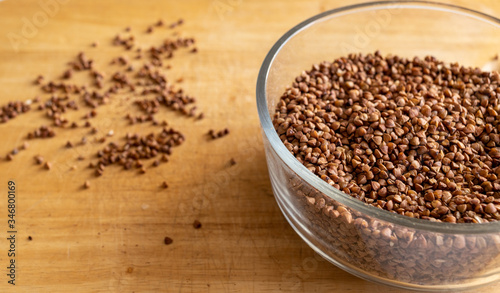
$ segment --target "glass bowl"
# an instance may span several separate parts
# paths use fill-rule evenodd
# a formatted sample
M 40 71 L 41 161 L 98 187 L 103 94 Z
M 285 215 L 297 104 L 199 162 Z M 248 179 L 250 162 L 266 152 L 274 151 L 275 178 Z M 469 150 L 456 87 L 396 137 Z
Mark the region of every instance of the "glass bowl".
M 491 67 L 492 58 L 497 54 L 500 47 L 500 19 L 461 7 L 423 1 L 391 1 L 360 4 L 327 11 L 302 22 L 283 35 L 272 48 L 263 62 L 257 81 L 257 105 L 263 133 L 266 155 L 273 191 L 278 204 L 289 223 L 308 245 L 323 257 L 340 268 L 365 279 L 404 288 L 424 291 L 465 290 L 491 283 L 500 279 L 500 222 L 477 224 L 457 224 L 434 222 L 406 217 L 367 205 L 332 187 L 307 169 L 286 149 L 273 126 L 272 119 L 276 104 L 284 92 L 302 72 L 323 61 L 330 61 L 350 53 L 373 53 L 379 49 L 383 56 L 391 54 L 409 58 L 431 55 L 446 62 L 457 62 L 465 66 L 482 67 L 486 64 Z

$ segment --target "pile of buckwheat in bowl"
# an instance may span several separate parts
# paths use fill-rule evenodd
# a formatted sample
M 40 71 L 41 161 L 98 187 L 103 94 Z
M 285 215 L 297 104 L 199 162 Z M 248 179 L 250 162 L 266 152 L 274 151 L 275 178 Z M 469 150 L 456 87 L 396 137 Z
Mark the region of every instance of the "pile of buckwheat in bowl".
M 461 223 L 479 223 L 498 220 L 500 204 L 500 159 L 498 125 L 500 86 L 500 75 L 496 72 L 486 72 L 453 64 L 449 67 L 432 57 L 408 59 L 392 56 L 384 58 L 377 52 L 367 55 L 353 54 L 330 63 L 324 62 L 301 74 L 283 95 L 277 106 L 273 121 L 276 130 L 286 148 L 309 170 L 334 187 L 355 198 L 378 208 L 410 217 L 442 222 Z M 443 273 L 457 276 L 471 273 L 456 265 L 448 267 L 449 261 L 441 258 L 441 254 L 425 254 L 430 244 L 446 251 L 446 258 L 452 257 L 458 261 L 476 262 L 480 266 L 490 259 L 481 257 L 485 249 L 496 249 L 500 242 L 472 239 L 470 243 L 463 237 L 435 237 L 410 231 L 394 230 L 350 211 L 343 206 L 329 203 L 327 198 L 320 194 L 306 193 L 291 179 L 291 188 L 296 188 L 305 208 L 317 222 L 317 229 L 331 231 L 324 236 L 340 235 L 347 252 L 357 254 L 364 263 L 371 254 L 376 258 L 372 262 L 382 265 L 386 274 L 405 275 L 408 280 L 431 280 Z M 360 251 L 360 247 L 350 245 L 360 243 L 359 236 L 378 242 L 379 251 Z M 400 250 L 388 250 L 393 240 L 404 244 L 405 248 Z M 410 259 L 415 256 L 410 267 L 407 259 L 403 265 L 390 261 L 403 257 Z M 416 276 L 411 276 L 418 264 L 421 268 Z M 356 227 L 353 232 L 348 228 L 352 223 Z
M 500 148 L 499 121 L 500 75 L 496 72 L 487 72 L 454 64 L 448 66 L 432 57 L 407 59 L 396 56 L 382 57 L 379 52 L 367 55 L 353 54 L 330 63 L 324 62 L 301 74 L 284 94 L 277 106 L 273 121 L 277 132 L 287 149 L 312 172 L 334 187 L 373 206 L 410 217 L 454 223 L 479 223 L 500 220 L 500 178 Z
M 288 65 L 280 63 L 292 56 L 314 55 L 310 49 L 296 49 L 297 39 L 315 40 L 323 27 L 315 28 L 311 33 L 314 37 L 307 37 L 308 30 L 329 22 L 340 24 L 332 15 L 362 14 L 367 7 L 392 10 L 396 8 L 391 3 L 364 4 L 327 12 L 302 23 L 289 32 L 274 46 L 262 66 L 257 86 L 257 99 L 264 136 L 267 158 L 273 190 L 279 206 L 294 229 L 313 249 L 329 261 L 350 272 L 367 279 L 406 288 L 429 291 L 469 289 L 499 280 L 500 250 L 500 132 L 500 73 L 437 59 L 431 55 L 405 55 L 375 50 L 364 53 L 349 53 L 313 65 L 292 80 L 284 81 L 289 75 Z M 436 8 L 462 12 L 461 8 L 437 4 L 422 3 L 410 2 L 404 11 L 411 12 L 419 4 L 422 15 Z M 278 83 L 287 87 L 279 93 L 276 87 Z

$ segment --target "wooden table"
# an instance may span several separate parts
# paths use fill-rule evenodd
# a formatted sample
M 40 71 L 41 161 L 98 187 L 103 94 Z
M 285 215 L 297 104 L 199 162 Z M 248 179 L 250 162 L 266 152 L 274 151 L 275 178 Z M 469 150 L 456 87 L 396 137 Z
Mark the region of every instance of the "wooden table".
M 37 95 L 47 98 L 32 82 L 40 74 L 55 81 L 80 50 L 93 58 L 100 69 L 111 72 L 110 59 L 125 52 L 111 45 L 112 38 L 129 26 L 142 44 L 153 44 L 173 35 L 167 28 L 157 29 L 150 35 L 145 33 L 148 26 L 162 18 L 168 24 L 182 17 L 186 22 L 179 30 L 182 36 L 193 36 L 197 41 L 198 54 L 182 53 L 171 61 L 172 67 L 168 74 L 170 80 L 184 79 L 179 85 L 198 100 L 197 105 L 205 114 L 206 119 L 195 121 L 162 108 L 158 115 L 185 134 L 187 142 L 174 150 L 170 162 L 148 170 L 144 175 L 109 166 L 103 176 L 96 178 L 87 166 L 102 144 L 92 142 L 92 137 L 102 137 L 111 129 L 116 134 L 107 140 L 117 140 L 130 130 L 145 134 L 158 128 L 145 124 L 129 126 L 124 117 L 126 113 L 139 113 L 126 99 L 110 101 L 110 105 L 99 107 L 97 118 L 90 119 L 99 132 L 90 136 L 88 128 L 58 129 L 55 138 L 30 140 L 28 149 L 19 152 L 12 162 L 1 160 L 0 235 L 0 292 L 356 292 L 403 292 L 396 289 L 361 280 L 320 259 L 296 234 L 284 219 L 274 200 L 267 171 L 255 103 L 255 84 L 258 70 L 267 52 L 277 39 L 296 23 L 324 10 L 360 1 L 211 0 L 203 1 L 88 1 L 67 0 L 19 1 L 8 0 L 0 2 L 0 102 L 32 99 Z M 42 124 L 51 124 L 42 112 L 34 110 L 0 126 L 1 139 L 0 153 L 2 157 L 26 140 L 26 134 Z M 16 182 L 16 286 L 8 285 L 5 273 L 9 263 L 7 233 L 7 184 L 10 179 Z M 473 5 L 465 1 L 448 1 L 500 16 L 500 4 L 495 1 L 476 1 Z M 226 127 L 232 132 L 226 137 L 209 142 L 204 134 L 210 129 L 220 130 Z M 38 153 L 53 164 L 49 171 L 35 164 L 33 158 Z M 64 148 L 66 141 L 78 142 L 84 135 L 90 139 L 88 145 Z M 89 108 L 64 115 L 80 124 L 82 116 Z M 193 220 L 202 222 L 202 229 L 193 229 Z M 495 286 L 474 292 L 498 292 Z M 90 189 L 81 188 L 84 180 L 90 180 Z M 164 245 L 165 236 L 173 238 L 173 244 Z M 166 180 L 170 187 L 164 190 L 159 186 Z M 79 74 L 74 78 L 88 81 L 88 77 Z M 231 157 L 238 163 L 233 166 L 229 164 Z M 94 42 L 100 44 L 95 49 L 89 45 Z M 86 160 L 75 160 L 81 154 Z

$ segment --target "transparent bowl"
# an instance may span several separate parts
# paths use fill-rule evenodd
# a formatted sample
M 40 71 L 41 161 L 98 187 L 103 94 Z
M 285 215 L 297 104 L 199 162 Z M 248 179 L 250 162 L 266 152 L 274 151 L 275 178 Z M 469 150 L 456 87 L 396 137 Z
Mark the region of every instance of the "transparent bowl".
M 327 11 L 298 24 L 277 41 L 264 60 L 257 80 L 257 105 L 263 133 L 267 161 L 273 190 L 278 204 L 289 223 L 308 245 L 323 257 L 340 268 L 365 279 L 404 288 L 426 291 L 465 290 L 491 283 L 500 279 L 500 222 L 480 224 L 455 224 L 434 222 L 406 217 L 367 205 L 332 187 L 308 170 L 285 148 L 273 126 L 272 119 L 276 104 L 286 89 L 302 71 L 325 60 L 330 61 L 350 53 L 372 53 L 379 49 L 382 55 L 393 54 L 409 58 L 431 55 L 446 62 L 458 62 L 462 65 L 480 67 L 489 64 L 500 48 L 500 19 L 468 9 L 450 5 L 420 1 L 392 1 L 360 4 Z

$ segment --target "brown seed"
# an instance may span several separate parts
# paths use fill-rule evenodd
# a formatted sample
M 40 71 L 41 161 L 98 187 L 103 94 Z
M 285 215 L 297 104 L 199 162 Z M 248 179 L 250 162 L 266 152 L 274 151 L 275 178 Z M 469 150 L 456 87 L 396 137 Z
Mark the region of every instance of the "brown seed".
M 200 229 L 202 226 L 201 222 L 197 220 L 196 219 L 193 223 L 193 227 L 196 229 Z
M 431 202 L 435 200 L 434 193 L 430 191 L 428 191 L 425 195 L 424 197 L 426 201 L 430 201 Z
M 65 144 L 66 148 L 72 148 L 73 146 L 73 144 L 69 141 L 67 141 L 66 146 Z
M 84 182 L 84 188 L 86 189 L 90 188 L 90 183 L 88 180 Z
M 393 120 L 391 119 L 387 119 L 385 123 L 385 126 L 391 128 L 395 127 L 395 124 Z
M 411 167 L 416 170 L 419 170 L 421 167 L 420 163 L 416 160 L 415 160 L 411 163 Z
M 431 107 L 427 106 L 429 105 L 425 105 L 421 107 L 420 112 L 421 112 L 423 116 L 427 117 L 431 116 L 432 111 Z
M 412 107 L 409 111 L 409 117 L 412 118 L 416 118 L 418 115 L 420 111 L 419 112 L 419 108 L 415 107 Z
M 167 182 L 165 181 L 163 181 L 162 186 L 164 189 L 168 188 L 169 186 Z
M 72 70 L 68 70 L 66 71 L 65 71 L 62 77 L 64 79 L 70 79 L 72 76 Z
M 173 243 L 173 239 L 169 237 L 165 237 L 164 239 L 164 243 L 165 245 L 169 245 Z
M 49 162 L 45 162 L 44 167 L 45 169 L 50 170 L 52 166 L 52 163 Z
M 347 128 L 347 132 L 349 135 L 353 133 L 354 133 L 355 129 L 356 131 L 356 126 L 353 124 L 349 124 Z
M 366 133 L 367 132 L 366 129 L 361 127 L 360 129 L 359 127 L 356 131 L 356 136 L 364 136 Z
M 485 210 L 484 210 L 486 213 L 493 214 L 497 212 L 497 209 L 493 203 L 489 203 L 488 205 L 487 203 Z
M 465 248 L 466 244 L 465 238 L 461 235 L 457 235 L 454 240 L 453 242 L 453 246 L 458 249 L 462 249 Z
M 447 215 L 443 220 L 445 222 L 452 223 L 456 223 L 456 219 L 457 220 L 455 216 L 451 215 Z
M 390 228 L 385 228 L 381 231 L 381 235 L 386 238 L 390 238 L 392 236 L 392 232 Z
M 44 163 L 44 158 L 42 156 L 38 155 L 34 157 L 35 160 L 38 165 L 40 165 Z
M 44 76 L 40 75 L 39 75 L 36 80 L 35 83 L 35 84 L 39 85 L 43 83 L 42 82 L 44 81 Z
M 28 236 L 28 241 L 32 241 L 33 239 L 33 237 L 32 236 Z
M 368 121 L 371 122 L 375 122 L 379 120 L 380 118 L 379 114 L 375 113 L 371 113 L 369 116 Z
M 23 150 L 25 150 L 29 148 L 29 143 L 25 141 L 24 143 L 23 141 L 23 144 L 20 148 Z

